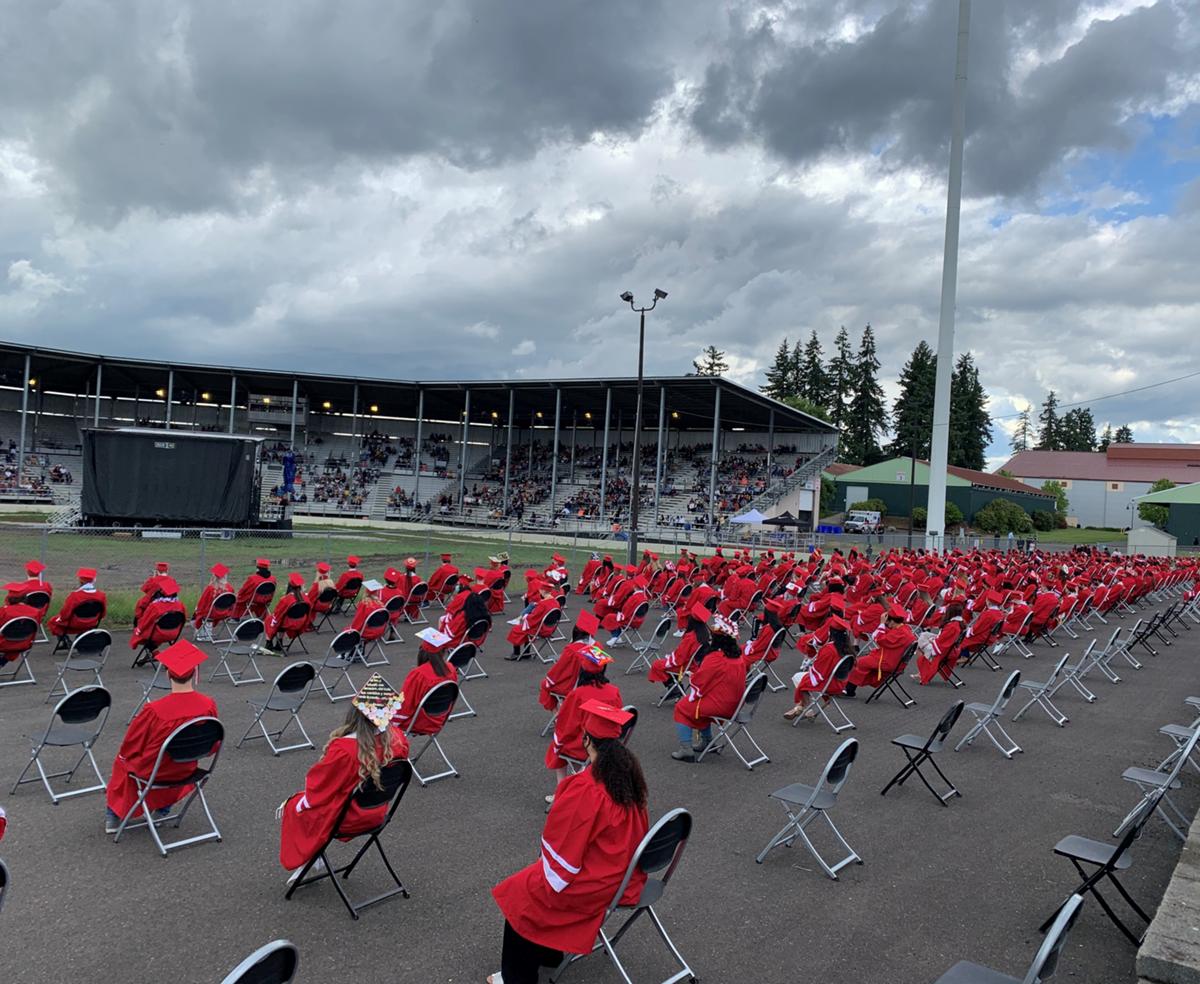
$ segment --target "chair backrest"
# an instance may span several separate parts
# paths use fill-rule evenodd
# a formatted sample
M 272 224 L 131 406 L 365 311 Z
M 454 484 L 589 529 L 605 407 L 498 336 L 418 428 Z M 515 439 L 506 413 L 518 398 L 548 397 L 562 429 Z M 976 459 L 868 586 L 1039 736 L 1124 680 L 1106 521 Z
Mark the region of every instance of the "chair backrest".
M 174 730 L 162 747 L 159 758 L 165 754 L 178 763 L 186 763 L 195 762 L 215 752 L 224 735 L 224 727 L 218 719 L 211 717 L 200 717 L 184 723 Z
M 848 738 L 838 747 L 828 761 L 822 774 L 814 790 L 812 799 L 816 797 L 823 787 L 828 787 L 828 792 L 836 796 L 846 781 L 851 767 L 857 756 L 859 749 L 859 742 L 854 738 Z
M 1165 787 L 1170 787 L 1176 780 L 1184 764 L 1189 758 L 1200 740 L 1200 728 L 1196 728 L 1189 739 L 1177 750 L 1177 756 Z
M 99 657 L 111 647 L 112 641 L 111 634 L 105 629 L 92 629 L 78 635 L 72 644 L 70 655 L 91 658 Z
M 447 664 L 454 666 L 457 670 L 461 671 L 465 670 L 478 651 L 475 644 L 469 641 L 464 641 L 450 652 L 446 659 Z
M 276 590 L 276 586 L 275 582 L 265 581 L 257 585 L 253 593 L 253 601 L 257 604 L 261 604 L 273 598 Z
M 169 632 L 175 631 L 182 628 L 186 620 L 186 615 L 181 611 L 177 609 L 162 613 L 156 620 L 156 629 L 160 631 Z
M 387 626 L 390 621 L 390 614 L 386 607 L 372 610 L 368 615 L 364 623 L 364 629 L 368 628 L 373 629 L 381 629 Z
M 831 680 L 843 683 L 847 680 L 854 668 L 855 662 L 855 658 L 848 654 L 839 660 L 834 669 Z
M 998 716 L 1003 710 L 1015 691 L 1021 679 L 1021 672 L 1014 670 L 1008 677 L 997 696 L 993 704 L 990 712 L 992 716 Z
M 58 701 L 54 709 L 54 715 L 67 724 L 85 724 L 97 720 L 102 714 L 106 717 L 112 702 L 111 694 L 105 687 L 93 685 L 79 688 L 67 694 Z
M 1060 910 L 1038 950 L 1028 971 L 1022 980 L 1022 984 L 1040 984 L 1051 977 L 1055 973 L 1063 945 L 1081 910 L 1083 899 L 1080 895 L 1076 894 L 1070 897 Z
M 362 809 L 371 809 L 388 803 L 409 784 L 412 774 L 412 765 L 405 759 L 399 758 L 393 760 L 380 769 L 380 786 L 369 780 L 362 782 L 351 794 L 354 802 Z
M 10 879 L 9 871 L 7 866 L 3 859 L 0 859 L 0 910 L 2 910 L 5 896 L 9 885 Z
M 406 600 L 403 596 L 395 595 L 386 601 L 384 610 L 388 613 L 389 617 L 401 611 L 406 605 Z
M 345 583 L 341 591 L 342 597 L 352 597 L 359 592 L 362 584 L 362 580 L 361 576 L 351 576 Z
M 1064 652 L 1063 656 L 1058 661 L 1047 682 L 1048 685 L 1052 685 L 1057 679 L 1060 674 L 1063 670 L 1070 657 L 1070 652 Z
M 36 590 L 28 593 L 21 598 L 22 603 L 39 610 L 44 609 L 50 604 L 50 597 L 49 593 L 43 590 Z
M 13 642 L 25 642 L 30 641 L 37 635 L 39 627 L 37 622 L 33 617 L 22 617 L 8 619 L 0 628 L 0 635 L 6 640 Z
M 623 710 L 633 716 L 622 727 L 618 739 L 623 745 L 627 745 L 637 724 L 638 718 L 638 711 L 636 707 L 632 705 L 624 705 Z
M 330 653 L 340 657 L 355 650 L 362 640 L 358 631 L 351 629 L 345 629 L 340 632 L 330 641 L 329 648 Z
M 461 577 L 457 574 L 450 574 L 444 581 L 441 590 L 441 594 L 449 594 L 456 590 Z
M 742 724 L 749 723 L 752 719 L 758 703 L 768 685 L 768 679 L 766 674 L 762 672 L 756 672 L 750 679 L 744 691 L 733 719 Z
M 904 671 L 917 649 L 917 642 L 914 640 L 905 650 L 901 656 L 892 675 L 897 676 Z
M 658 648 L 670 633 L 673 620 L 672 616 L 664 616 L 656 626 L 651 641 L 651 648 Z
M 242 620 L 234 629 L 234 639 L 240 643 L 247 643 L 252 642 L 262 636 L 265 630 L 264 622 L 260 618 L 253 617 Z
M 539 631 L 547 629 L 556 626 L 561 619 L 562 615 L 561 609 L 557 608 L 548 611 L 543 617 Z
M 316 677 L 316 667 L 309 661 L 300 661 L 284 668 L 275 678 L 274 687 L 279 693 L 296 693 L 306 690 Z
M 261 947 L 241 961 L 223 980 L 220 984 L 288 984 L 295 979 L 299 961 L 298 949 L 288 940 L 276 940 Z
M 964 707 L 964 701 L 960 700 L 954 703 L 945 713 L 935 728 L 925 746 L 926 750 L 936 741 L 945 739 L 956 723 Z
M 334 586 L 330 586 L 323 589 L 319 594 L 317 599 L 319 603 L 325 606 L 330 606 L 339 596 L 338 590 Z
M 452 681 L 443 681 L 435 686 L 424 695 L 412 720 L 417 721 L 422 711 L 430 717 L 438 717 L 451 712 L 458 698 L 459 689 L 456 683 Z
M 421 581 L 414 585 L 409 593 L 408 598 L 408 603 L 418 603 L 428 594 L 429 588 L 427 582 Z
M 656 880 L 664 885 L 669 881 L 680 860 L 692 829 L 692 816 L 686 809 L 677 808 L 668 812 L 649 829 L 631 858 L 621 883 L 608 907 L 609 912 L 617 908 L 635 872 L 639 869 L 649 876 L 664 872 Z
M 86 600 L 75 607 L 73 615 L 73 619 L 77 621 L 84 621 L 99 620 L 102 616 L 104 609 L 103 604 L 96 598 Z
M 215 596 L 210 606 L 208 617 L 211 621 L 214 615 L 223 615 L 234 608 L 236 604 L 236 594 L 231 591 L 225 591 Z
M 486 637 L 491 627 L 491 623 L 487 620 L 481 619 L 472 623 L 468 628 L 466 635 L 466 640 L 475 643 L 476 646 L 481 645 L 480 640 Z
M 301 621 L 307 619 L 311 612 L 311 607 L 307 601 L 295 601 L 287 610 L 285 614 L 285 620 L 291 622 Z

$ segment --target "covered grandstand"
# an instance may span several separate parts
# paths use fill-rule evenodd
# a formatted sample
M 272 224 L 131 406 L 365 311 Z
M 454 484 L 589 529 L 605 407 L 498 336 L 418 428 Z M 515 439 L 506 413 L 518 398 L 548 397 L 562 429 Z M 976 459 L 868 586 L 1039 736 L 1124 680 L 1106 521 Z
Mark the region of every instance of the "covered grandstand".
M 576 379 L 423 381 L 335 376 L 121 358 L 0 343 L 0 438 L 7 461 L 0 502 L 53 504 L 68 523 L 79 500 L 81 427 L 134 426 L 250 435 L 262 439 L 267 459 L 262 496 L 285 502 L 291 513 L 381 520 L 425 519 L 462 522 L 609 528 L 627 516 L 637 394 L 637 379 L 585 380 Z M 752 508 L 809 512 L 817 505 L 820 470 L 836 456 L 836 431 L 831 425 L 720 377 L 687 376 L 645 378 L 640 481 L 643 518 L 639 525 L 709 530 L 733 514 Z M 283 460 L 289 451 L 294 453 L 298 476 L 290 491 L 283 486 Z

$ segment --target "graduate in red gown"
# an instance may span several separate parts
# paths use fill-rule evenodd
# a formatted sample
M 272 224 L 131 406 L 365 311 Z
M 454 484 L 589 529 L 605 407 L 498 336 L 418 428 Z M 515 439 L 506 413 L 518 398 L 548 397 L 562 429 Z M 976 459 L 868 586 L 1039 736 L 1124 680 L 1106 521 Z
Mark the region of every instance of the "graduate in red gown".
M 107 788 L 106 833 L 115 833 L 120 822 L 137 802 L 137 791 L 132 775 L 148 779 L 163 744 L 175 729 L 196 718 L 218 716 L 215 700 L 195 690 L 196 670 L 208 656 L 191 642 L 180 640 L 158 654 L 157 658 L 169 675 L 171 690 L 169 694 L 145 704 L 129 724 L 117 754 Z M 172 805 L 190 795 L 194 786 L 186 785 L 153 791 L 147 797 L 145 803 L 157 818 L 167 814 Z M 184 778 L 195 769 L 194 763 L 176 763 L 165 757 L 157 778 L 164 781 Z
M 722 588 L 721 599 L 718 605 L 718 611 L 725 616 L 731 616 L 735 612 L 743 612 L 748 608 L 753 597 L 757 590 L 757 584 L 752 578 L 753 568 L 748 565 L 743 565 L 735 569 L 734 573 L 726 580 Z
M 529 646 L 530 641 L 539 633 L 553 632 L 553 630 L 541 628 L 546 615 L 559 607 L 555 587 L 550 583 L 542 582 L 539 587 L 540 599 L 529 612 L 519 617 L 508 633 L 507 640 L 513 647 L 512 655 L 504 658 L 511 660 L 531 658 L 532 650 Z
M 44 620 L 49 603 L 53 596 L 53 586 L 47 581 L 43 579 L 42 575 L 46 568 L 41 561 L 34 559 L 27 562 L 25 566 L 26 580 L 10 583 L 4 586 L 6 604 L 13 604 L 25 601 L 28 594 L 35 592 L 45 592 L 47 599 L 45 606 L 33 606 L 39 609 L 38 623 Z
M 849 624 L 839 616 L 833 615 L 827 620 L 828 640 L 819 649 L 816 656 L 806 669 L 794 675 L 792 679 L 794 686 L 794 707 L 783 714 L 784 719 L 792 720 L 797 717 L 807 719 L 817 716 L 817 696 L 828 684 L 827 695 L 836 695 L 843 692 L 844 684 L 836 681 L 830 682 L 836 668 L 843 658 L 852 651 Z
M 292 871 L 289 884 L 328 840 L 346 799 L 358 786 L 374 782 L 378 789 L 380 771 L 394 760 L 407 758 L 409 747 L 404 735 L 391 722 L 403 699 L 379 674 L 374 674 L 352 700 L 345 721 L 332 732 L 320 759 L 311 766 L 306 775 L 303 789 L 281 804 L 276 816 L 282 820 L 279 857 L 281 866 Z M 352 802 L 341 824 L 341 832 L 349 835 L 370 830 L 381 822 L 388 809 L 388 804 L 365 810 Z M 320 873 L 315 865 L 309 873 Z
M 858 686 L 869 685 L 877 688 L 899 665 L 904 654 L 917 637 L 906 623 L 907 611 L 894 603 L 889 606 L 884 626 L 871 636 L 876 648 L 857 657 L 854 669 L 848 678 L 844 692 L 848 697 L 853 697 Z
M 350 628 L 360 633 L 364 646 L 382 637 L 387 631 L 390 619 L 377 628 L 368 628 L 366 624 L 371 613 L 385 607 L 381 597 L 383 586 L 380 582 L 373 579 L 363 582 L 362 586 L 365 592 L 365 596 L 356 609 Z
M 756 634 L 742 646 L 742 655 L 747 671 L 762 660 L 771 663 L 778 659 L 782 636 L 778 645 L 774 638 L 782 627 L 779 618 L 779 606 L 773 599 L 765 608 L 760 618 L 756 620 Z
M 576 593 L 581 594 L 589 592 L 594 578 L 601 565 L 601 558 L 600 554 L 593 552 L 583 568 L 576 586 Z
M 417 559 L 410 557 L 404 561 L 404 570 L 397 582 L 397 586 L 406 600 L 411 598 L 413 590 L 417 585 L 423 583 L 422 579 L 417 572 Z M 420 605 L 415 602 L 405 606 L 405 614 L 408 619 L 415 621 L 420 617 Z M 426 604 L 429 597 L 426 596 Z
M 357 556 L 351 555 L 346 558 L 347 568 L 340 574 L 335 586 L 338 592 L 338 600 L 337 604 L 339 612 L 344 604 L 351 602 L 357 597 L 364 576 L 358 568 L 360 560 Z
M 575 686 L 566 696 L 559 707 L 553 734 L 545 755 L 545 768 L 555 770 L 556 786 L 567 776 L 567 759 L 582 760 L 587 756 L 584 747 L 584 718 L 582 706 L 588 702 L 597 701 L 619 708 L 623 705 L 619 689 L 607 679 L 604 668 L 614 660 L 594 643 L 581 652 L 580 669 Z M 553 793 L 546 796 L 546 802 L 551 803 L 555 798 Z
M 971 653 L 977 649 L 988 644 L 994 633 L 998 631 L 1003 623 L 1006 614 L 1000 606 L 1004 598 L 998 591 L 987 591 L 984 597 L 987 607 L 980 611 L 971 622 L 962 641 L 961 649 L 964 654 Z
M 539 859 L 494 887 L 492 894 L 505 918 L 500 971 L 488 977 L 489 984 L 537 984 L 540 966 L 556 966 L 566 953 L 590 953 L 608 906 L 649 826 L 646 782 L 636 758 L 618 739 L 631 715 L 597 700 L 585 708 L 583 745 L 589 766 L 560 784 L 542 830 Z M 633 875 L 622 901 L 630 905 L 639 900 L 646 878 L 640 870 Z
M 289 619 L 287 615 L 292 606 L 299 602 L 308 602 L 304 593 L 304 576 L 298 572 L 291 572 L 288 576 L 288 587 L 264 622 L 265 628 L 264 634 L 269 648 L 277 653 L 282 651 L 282 634 L 294 639 L 309 629 L 312 624 L 312 612 L 310 608 L 303 618 Z
M 267 558 L 260 557 L 255 560 L 256 571 L 248 576 L 238 590 L 234 610 L 234 618 L 242 619 L 248 611 L 255 617 L 265 620 L 270 599 L 252 602 L 260 585 L 270 583 L 274 588 L 276 581 L 270 570 L 270 564 Z
M 647 592 L 648 583 L 641 575 L 630 578 L 628 591 L 622 590 L 623 600 L 618 611 L 611 612 L 602 619 L 602 627 L 612 633 L 607 645 L 614 646 L 626 645 L 622 634 L 628 630 L 639 630 L 644 622 L 649 609 L 649 596 Z M 647 608 L 638 616 L 638 611 L 644 604 Z
M 395 598 L 407 599 L 407 593 L 401 586 L 402 575 L 395 567 L 388 567 L 384 573 L 384 585 L 380 593 L 380 599 L 385 606 Z M 398 606 L 390 614 L 390 623 L 395 627 L 403 621 L 403 607 Z
M 7 638 L 0 635 L 0 664 L 15 661 L 32 647 L 38 635 L 36 627 L 26 638 Z M 27 618 L 39 621 L 39 611 L 31 606 L 19 602 L 11 603 L 0 604 L 0 628 L 12 619 Z
M 47 627 L 50 633 L 56 636 L 76 635 L 97 627 L 105 616 L 107 601 L 105 593 L 96 588 L 95 583 L 98 574 L 94 569 L 80 568 L 77 572 L 79 586 L 67 596 L 59 613 L 50 619 Z M 90 600 L 98 601 L 102 607 L 99 616 L 94 618 L 82 618 L 75 615 L 76 607 Z
M 198 600 L 193 615 L 193 624 L 196 629 L 200 628 L 211 612 L 213 602 L 219 595 L 233 591 L 227 579 L 229 568 L 225 565 L 218 562 L 210 570 L 211 577 L 209 583 L 204 587 Z
M 417 716 L 417 710 L 423 697 L 437 685 L 445 681 L 457 682 L 457 670 L 445 662 L 445 653 L 449 651 L 451 639 L 443 634 L 439 640 L 436 629 L 427 629 L 419 633 L 430 646 L 419 649 L 417 666 L 408 673 L 401 688 L 403 699 L 402 707 L 394 715 L 394 724 L 403 731 L 421 735 L 438 734 L 446 722 L 450 713 L 431 717 L 423 711 Z
M 451 592 L 446 586 L 447 579 L 461 574 L 459 568 L 452 563 L 453 558 L 451 554 L 445 552 L 441 557 L 441 565 L 430 575 L 428 582 L 430 595 L 441 600 Z
M 167 631 L 158 628 L 158 619 L 168 612 L 178 612 L 186 620 L 186 608 L 178 598 L 179 587 L 175 580 L 168 575 L 162 575 L 155 579 L 154 593 L 145 605 L 130 639 L 130 648 L 136 650 L 145 643 L 149 645 L 152 652 L 161 646 L 176 641 L 182 631 L 182 622 L 180 629 Z
M 708 609 L 702 605 L 696 604 L 690 612 L 684 633 L 673 651 L 666 656 L 654 660 L 648 672 L 648 680 L 670 686 L 672 681 L 679 678 L 687 669 L 696 655 L 708 644 L 710 639 L 707 622 L 711 615 Z
M 561 654 L 546 674 L 539 688 L 538 701 L 547 711 L 555 711 L 561 701 L 575 687 L 580 671 L 580 663 L 583 653 L 595 644 L 595 635 L 599 629 L 599 623 L 591 612 L 585 609 L 579 612 L 572 630 L 572 641 L 564 647 Z
M 745 688 L 746 670 L 737 641 L 737 627 L 717 613 L 710 620 L 710 649 L 702 655 L 700 665 L 691 672 L 688 694 L 675 704 L 674 715 L 679 747 L 671 756 L 674 760 L 691 762 L 711 742 L 711 722 L 713 717 L 727 717 L 734 712 Z M 693 744 L 693 732 L 699 732 L 700 745 Z
M 909 675 L 925 686 L 938 674 L 948 681 L 958 658 L 960 642 L 964 633 L 963 606 L 957 600 L 947 605 L 942 626 L 937 633 L 927 632 L 918 637 L 917 673 Z
M 160 561 L 155 564 L 153 572 L 146 579 L 141 586 L 141 595 L 135 604 L 134 615 L 135 625 L 149 604 L 159 594 L 159 586 L 162 581 L 169 578 L 170 564 L 164 561 Z
M 336 599 L 332 597 L 325 601 L 321 601 L 321 596 L 330 590 L 336 591 L 336 584 L 330 576 L 331 568 L 327 562 L 320 561 L 315 564 L 315 574 L 314 579 L 305 596 L 309 604 L 314 624 L 322 619 L 325 614 L 333 609 Z

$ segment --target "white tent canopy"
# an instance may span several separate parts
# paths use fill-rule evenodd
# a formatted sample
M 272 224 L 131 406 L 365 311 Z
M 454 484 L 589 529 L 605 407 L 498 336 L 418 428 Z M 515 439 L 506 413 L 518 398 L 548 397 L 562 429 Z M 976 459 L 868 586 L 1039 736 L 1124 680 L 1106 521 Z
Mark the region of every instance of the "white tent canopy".
M 747 513 L 736 517 L 731 521 L 735 523 L 754 524 L 761 524 L 767 518 L 766 515 L 755 509 Z

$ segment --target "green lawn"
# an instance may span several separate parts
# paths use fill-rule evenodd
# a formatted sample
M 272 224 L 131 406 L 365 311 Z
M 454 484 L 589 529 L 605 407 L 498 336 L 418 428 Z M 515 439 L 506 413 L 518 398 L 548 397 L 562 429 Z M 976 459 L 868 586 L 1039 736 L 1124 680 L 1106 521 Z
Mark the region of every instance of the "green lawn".
M 1124 544 L 1126 540 L 1126 535 L 1123 531 L 1086 528 L 1068 528 L 1036 533 L 1038 541 L 1043 543 L 1082 544 L 1086 545 L 1106 543 L 1115 544 Z

